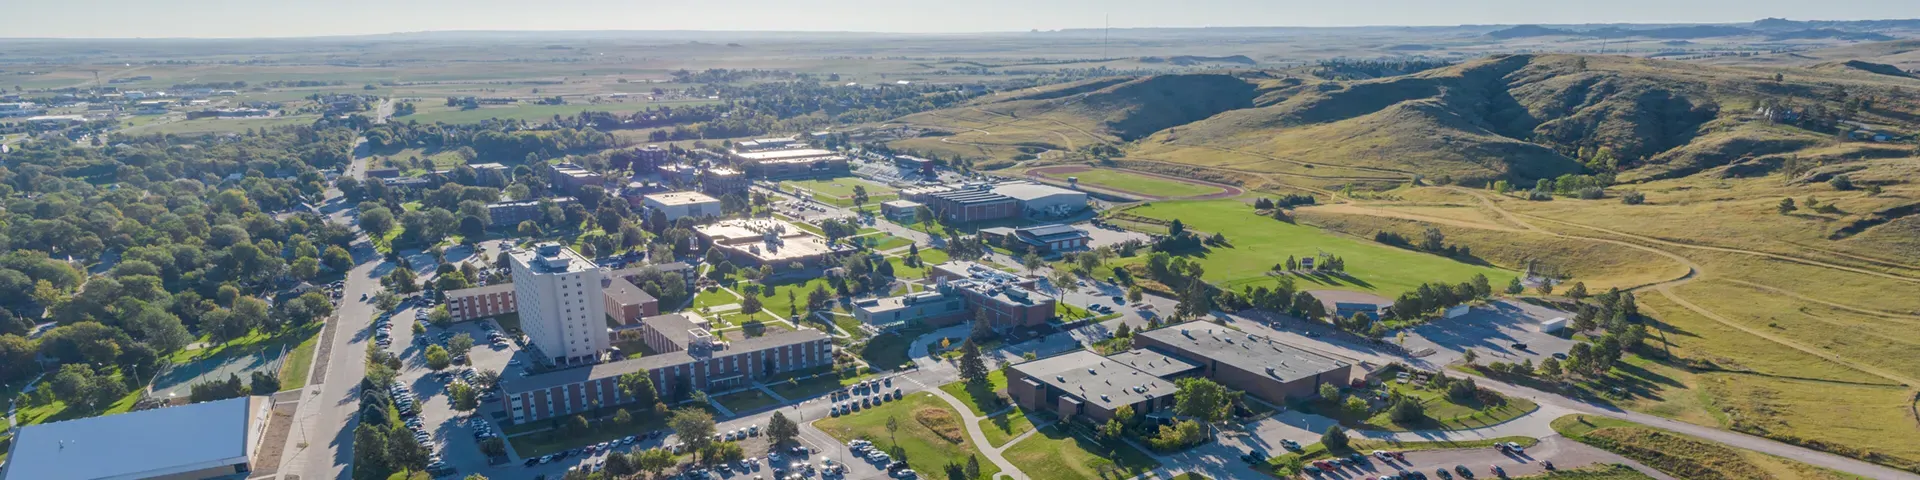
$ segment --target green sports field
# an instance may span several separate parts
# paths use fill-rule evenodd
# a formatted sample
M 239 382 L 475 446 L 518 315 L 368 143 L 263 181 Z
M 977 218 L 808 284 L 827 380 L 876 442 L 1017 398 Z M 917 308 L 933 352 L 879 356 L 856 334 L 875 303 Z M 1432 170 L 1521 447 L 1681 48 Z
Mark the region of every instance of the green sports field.
M 802 180 L 792 180 L 781 182 L 783 189 L 789 189 L 797 187 L 822 195 L 841 198 L 852 198 L 854 185 L 864 186 L 869 196 L 878 197 L 884 193 L 891 193 L 895 191 L 892 187 L 858 178 L 849 176 L 826 179 Z
M 1132 193 L 1172 198 L 1201 196 L 1222 193 L 1223 189 L 1208 185 L 1182 182 L 1136 174 L 1118 170 L 1103 170 L 1086 170 L 1069 173 L 1041 173 L 1046 177 L 1064 181 L 1069 177 L 1077 178 L 1079 183 Z
M 1477 273 L 1486 275 L 1494 286 L 1506 285 L 1518 273 L 1491 267 L 1473 265 L 1447 258 L 1393 247 L 1328 232 L 1311 226 L 1287 223 L 1255 215 L 1251 206 L 1238 200 L 1157 202 L 1125 211 L 1131 214 L 1166 220 L 1180 219 L 1190 230 L 1225 234 L 1229 245 L 1188 257 L 1201 263 L 1206 281 L 1238 291 L 1244 286 L 1276 284 L 1277 280 L 1266 273 L 1276 264 L 1283 264 L 1289 256 L 1304 258 L 1323 252 L 1345 259 L 1349 277 L 1317 276 L 1294 276 L 1297 288 L 1364 291 L 1391 298 L 1427 282 L 1463 283 Z

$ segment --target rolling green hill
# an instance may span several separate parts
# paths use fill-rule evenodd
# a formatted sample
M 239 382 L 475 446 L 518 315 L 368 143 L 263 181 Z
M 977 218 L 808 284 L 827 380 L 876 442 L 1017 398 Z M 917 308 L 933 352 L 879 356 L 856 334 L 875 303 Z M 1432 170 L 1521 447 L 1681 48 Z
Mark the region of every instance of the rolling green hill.
M 1767 69 L 1724 67 L 1619 56 L 1502 55 L 1402 76 L 1352 81 L 1265 78 L 1260 72 L 1150 76 L 1123 82 L 1091 81 L 994 102 L 907 117 L 910 122 L 942 128 L 942 121 L 969 115 L 992 125 L 944 125 L 966 137 L 941 141 L 1007 144 L 1025 132 L 1060 139 L 1041 142 L 1051 149 L 1083 150 L 1086 142 L 1114 145 L 1128 158 L 1315 179 L 1322 186 L 1370 179 L 1423 177 L 1431 182 L 1476 185 L 1501 179 L 1523 182 L 1570 173 L 1612 171 L 1627 179 L 1675 178 L 1755 157 L 1786 154 L 1826 143 L 1852 122 L 1874 125 L 1904 125 L 1920 118 L 1920 107 L 1904 89 L 1920 88 L 1920 81 L 1887 66 L 1848 61 L 1811 68 Z M 1587 154 L 1605 148 L 1611 161 Z

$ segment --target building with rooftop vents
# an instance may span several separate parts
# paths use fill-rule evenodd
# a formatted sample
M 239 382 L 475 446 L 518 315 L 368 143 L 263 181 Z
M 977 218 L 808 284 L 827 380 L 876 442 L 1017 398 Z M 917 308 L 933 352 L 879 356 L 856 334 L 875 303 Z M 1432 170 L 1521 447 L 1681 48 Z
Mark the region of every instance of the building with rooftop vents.
M 1173 379 L 1154 374 L 1156 370 L 1176 376 L 1195 370 L 1200 366 L 1169 357 L 1141 358 L 1152 354 L 1133 354 L 1124 360 L 1101 356 L 1087 349 L 1013 365 L 1007 369 L 1008 393 L 1013 401 L 1026 409 L 1051 412 L 1065 419 L 1083 416 L 1097 423 L 1103 423 L 1112 418 L 1121 407 L 1131 407 L 1135 415 L 1148 415 L 1174 408 L 1176 386 Z M 1154 370 L 1142 369 L 1135 364 L 1146 366 Z
M 6 465 L 0 467 L 0 480 L 93 480 L 97 479 L 238 480 L 250 477 L 271 416 L 273 403 L 267 396 L 252 396 L 20 427 L 11 441 Z
M 713 167 L 700 171 L 700 187 L 702 192 L 715 197 L 721 197 L 731 194 L 746 195 L 751 182 L 743 171 L 722 167 Z
M 609 337 L 607 333 L 604 291 L 609 280 L 607 273 L 581 254 L 557 243 L 546 242 L 529 249 L 509 250 L 516 302 L 523 330 L 542 354 L 561 365 L 596 362 L 609 347 Z
M 823 238 L 804 231 L 789 223 L 774 219 L 761 218 L 757 219 L 730 219 L 694 227 L 696 237 L 723 253 L 735 265 L 756 268 L 762 265 L 771 265 L 777 268 L 785 268 L 795 262 L 811 266 L 820 265 L 832 257 L 853 251 L 852 247 L 844 245 L 828 245 Z
M 620 332 L 639 336 L 657 353 L 641 357 L 562 369 L 529 376 L 507 376 L 500 381 L 503 405 L 514 423 L 556 418 L 631 403 L 635 400 L 618 389 L 618 377 L 638 371 L 649 376 L 663 401 L 670 404 L 688 397 L 692 391 L 724 392 L 750 386 L 755 381 L 788 372 L 833 365 L 833 348 L 829 335 L 804 325 L 792 330 L 768 329 L 765 335 L 748 338 L 731 338 L 707 330 L 698 318 L 687 314 L 669 314 L 643 318 L 637 326 Z
M 931 278 L 938 288 L 949 288 L 966 298 L 968 319 L 976 318 L 982 312 L 995 330 L 1042 326 L 1055 315 L 1056 303 L 1055 299 L 1035 291 L 1036 281 L 973 262 L 955 261 L 932 266 Z
M 587 170 L 583 167 L 572 163 L 560 163 L 552 165 L 549 180 L 554 190 L 572 195 L 579 195 L 579 189 L 587 185 L 604 186 L 604 176 L 598 173 Z
M 1243 391 L 1270 403 L 1283 406 L 1288 399 L 1312 398 L 1317 395 L 1319 385 L 1329 383 L 1345 387 L 1364 378 L 1364 372 L 1354 368 L 1353 362 L 1310 351 L 1265 337 L 1246 333 L 1203 321 L 1195 321 L 1139 333 L 1134 337 L 1135 347 L 1186 361 L 1201 366 L 1200 374 L 1230 388 Z
M 1091 235 L 1086 231 L 1069 225 L 1059 224 L 1014 228 L 1006 227 L 992 227 L 979 230 L 982 239 L 1015 252 L 1033 251 L 1043 255 L 1065 252 L 1085 250 L 1091 240 Z
M 938 286 L 934 290 L 893 297 L 861 300 L 855 302 L 853 306 L 854 317 L 863 323 L 882 329 L 908 325 L 923 324 L 944 326 L 958 323 L 971 318 L 968 314 L 966 296 L 951 286 Z

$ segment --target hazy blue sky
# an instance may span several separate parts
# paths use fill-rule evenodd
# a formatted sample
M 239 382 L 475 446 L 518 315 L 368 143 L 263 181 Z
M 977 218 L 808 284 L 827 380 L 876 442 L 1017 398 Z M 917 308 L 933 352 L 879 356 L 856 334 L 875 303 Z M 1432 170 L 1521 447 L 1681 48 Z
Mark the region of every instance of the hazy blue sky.
M 1737 22 L 1769 17 L 1800 19 L 1879 19 L 1920 17 L 1920 0 L 1167 0 L 605 0 L 0 0 L 0 37 L 225 37 L 304 36 L 448 30 L 749 30 L 927 32 L 1015 31 L 1101 26 L 1106 13 L 1116 27 L 1428 25 L 1544 23 L 1590 23 Z

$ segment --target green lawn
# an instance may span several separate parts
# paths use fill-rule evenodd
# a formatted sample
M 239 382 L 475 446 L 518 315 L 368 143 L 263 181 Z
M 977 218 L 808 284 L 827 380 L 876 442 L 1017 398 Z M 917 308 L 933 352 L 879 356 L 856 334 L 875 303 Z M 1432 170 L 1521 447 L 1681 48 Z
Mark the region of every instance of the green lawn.
M 1321 459 L 1346 456 L 1353 453 L 1362 453 L 1375 450 L 1416 451 L 1422 450 L 1465 449 L 1487 448 L 1499 443 L 1517 443 L 1525 447 L 1531 447 L 1539 443 L 1538 439 L 1530 437 L 1512 436 L 1474 440 L 1423 442 L 1397 442 L 1389 441 L 1353 440 L 1346 449 L 1331 452 L 1321 443 L 1306 444 L 1301 452 L 1293 453 L 1274 451 L 1269 452 L 1268 466 L 1270 470 L 1284 478 L 1295 472 L 1281 471 L 1285 463 L 1285 458 L 1291 456 L 1301 458 L 1305 464 Z
M 910 362 L 908 353 L 913 337 L 897 332 L 888 332 L 874 337 L 866 342 L 860 349 L 859 354 L 869 365 L 878 370 L 892 370 Z
M 1077 178 L 1079 183 L 1139 194 L 1173 198 L 1209 195 L 1224 192 L 1221 188 L 1205 185 L 1181 182 L 1115 170 L 1100 169 L 1075 172 L 1070 174 L 1050 175 L 1046 176 L 1064 181 L 1069 176 Z
M 1525 398 L 1502 396 L 1504 402 L 1494 405 L 1488 405 L 1472 400 L 1462 403 L 1450 399 L 1444 391 L 1414 387 L 1410 384 L 1387 382 L 1391 389 L 1421 400 L 1427 419 L 1422 421 L 1406 424 L 1394 423 L 1385 407 L 1363 417 L 1357 417 L 1343 412 L 1338 403 L 1322 400 L 1309 401 L 1305 411 L 1333 418 L 1351 427 L 1390 431 L 1430 430 L 1435 429 L 1460 430 L 1484 427 L 1504 422 L 1536 410 L 1538 405 Z
M 282 389 L 287 390 L 299 389 L 305 386 L 308 379 L 307 377 L 315 355 L 318 342 L 321 337 L 321 330 L 317 329 L 312 334 L 296 346 L 289 354 L 282 366 L 280 374 Z
M 1027 416 L 1024 409 L 1016 408 L 1008 412 L 981 420 L 979 426 L 991 445 L 998 448 L 1010 440 L 1033 429 L 1034 425 Z
M 914 242 L 910 239 L 884 234 L 871 235 L 851 238 L 851 241 L 863 243 L 875 251 L 884 251 L 908 246 Z
M 691 308 L 697 310 L 701 308 L 712 307 L 723 305 L 739 303 L 740 298 L 727 290 L 718 288 L 704 289 L 695 295 Z
M 1198 473 L 1185 473 L 1174 477 L 1172 480 L 1213 480 L 1209 477 Z
M 887 452 L 896 446 L 904 450 L 910 468 L 922 472 L 939 472 L 950 463 L 966 464 L 969 455 L 978 455 L 976 446 L 970 444 L 960 414 L 931 393 L 921 392 L 896 401 L 844 416 L 819 420 L 813 425 L 842 442 L 861 437 L 873 442 L 877 448 Z M 992 478 L 999 470 L 993 463 L 981 457 L 981 478 Z M 886 427 L 890 418 L 896 422 L 898 430 L 890 433 Z M 1052 478 L 1044 475 L 1033 478 Z
M 1139 450 L 1123 442 L 1101 443 L 1070 434 L 1060 428 L 1048 427 L 1017 443 L 1003 452 L 1004 456 L 1031 477 L 1053 480 L 1100 480 L 1112 478 L 1130 478 L 1159 467 L 1158 462 Z
M 767 386 L 777 394 L 791 401 L 796 401 L 821 395 L 873 377 L 872 373 L 850 377 L 841 377 L 837 375 L 829 374 L 796 381 L 782 381 Z
M 1493 285 L 1505 285 L 1517 273 L 1490 267 L 1473 265 L 1438 256 L 1411 251 L 1335 234 L 1310 226 L 1286 223 L 1257 216 L 1249 205 L 1238 200 L 1157 202 L 1125 211 L 1131 214 L 1166 220 L 1180 219 L 1190 230 L 1224 234 L 1231 247 L 1213 247 L 1211 251 L 1189 255 L 1189 260 L 1197 260 L 1204 270 L 1204 278 L 1215 285 L 1237 291 L 1246 286 L 1276 284 L 1277 280 L 1267 274 L 1275 264 L 1283 263 L 1290 255 L 1296 258 L 1311 257 L 1321 252 L 1341 257 L 1346 263 L 1346 276 L 1295 276 L 1296 287 L 1303 290 L 1322 289 L 1365 291 L 1391 298 L 1429 282 L 1463 283 L 1476 274 L 1485 274 Z
M 711 399 L 738 415 L 752 412 L 779 404 L 778 399 L 756 388 L 716 397 Z
M 997 393 L 1007 388 L 1007 377 L 1004 370 L 993 370 L 988 376 L 991 391 L 996 393 L 995 399 L 977 399 L 968 391 L 965 381 L 958 381 L 939 386 L 942 390 L 955 397 L 968 406 L 975 415 L 985 416 L 1005 406 L 991 404 L 1005 401 L 997 397 Z M 988 401 L 989 405 L 981 405 L 980 400 Z
M 888 194 L 897 191 L 891 187 L 856 177 L 849 176 L 827 179 L 799 180 L 791 180 L 780 182 L 781 189 L 785 191 L 791 191 L 796 187 L 808 190 L 819 195 L 849 199 L 853 196 L 853 187 L 858 186 L 864 186 L 868 195 L 877 198 L 884 194 Z M 871 200 L 867 203 L 880 203 L 876 200 Z
M 249 129 L 262 129 L 298 125 L 310 125 L 320 118 L 316 115 L 297 115 L 280 117 L 239 119 L 212 119 L 180 120 L 163 123 L 150 123 L 124 129 L 123 132 L 129 134 L 166 134 L 187 135 L 213 133 L 244 132 Z
M 405 121 L 417 121 L 424 124 L 439 122 L 454 124 L 475 123 L 490 119 L 539 121 L 549 120 L 554 116 L 571 117 L 583 112 L 597 112 L 628 113 L 646 109 L 650 103 L 642 102 L 631 102 L 627 103 L 595 104 L 540 105 L 523 103 L 509 106 L 487 107 L 470 110 L 428 109 L 423 107 L 420 113 L 401 118 Z

